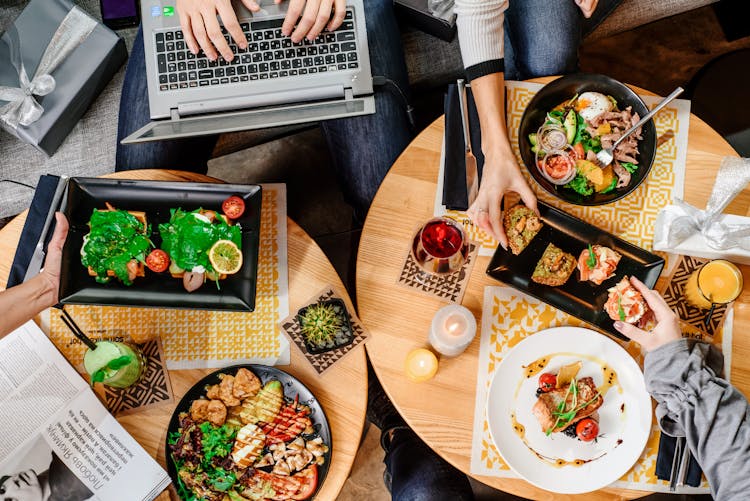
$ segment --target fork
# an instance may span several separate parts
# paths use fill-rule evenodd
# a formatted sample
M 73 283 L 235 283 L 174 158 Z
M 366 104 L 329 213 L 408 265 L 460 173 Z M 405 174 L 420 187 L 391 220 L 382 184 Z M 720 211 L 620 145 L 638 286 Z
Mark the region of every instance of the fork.
M 652 110 L 644 116 L 641 120 L 628 130 L 609 148 L 602 148 L 596 155 L 602 167 L 611 164 L 614 158 L 613 152 L 620 144 L 624 140 L 631 134 L 647 122 L 664 107 L 684 91 L 683 87 L 679 87 L 666 97 Z

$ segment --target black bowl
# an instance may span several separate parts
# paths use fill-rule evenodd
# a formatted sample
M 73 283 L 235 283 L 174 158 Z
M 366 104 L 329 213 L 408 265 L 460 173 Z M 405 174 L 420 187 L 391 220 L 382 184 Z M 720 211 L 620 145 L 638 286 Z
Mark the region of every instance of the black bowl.
M 639 168 L 634 172 L 628 185 L 606 194 L 595 193 L 589 196 L 583 196 L 573 190 L 552 184 L 537 170 L 535 157 L 528 139 L 529 134 L 535 133 L 544 122 L 548 111 L 576 95 L 588 91 L 598 92 L 614 97 L 618 104 L 618 108 L 623 109 L 629 106 L 642 117 L 650 110 L 635 92 L 622 83 L 607 76 L 598 74 L 574 74 L 562 77 L 544 86 L 532 99 L 524 112 L 519 129 L 519 146 L 522 159 L 531 176 L 548 192 L 563 201 L 578 205 L 590 206 L 611 203 L 623 198 L 636 189 L 648 175 L 653 163 L 656 149 L 656 130 L 653 121 L 647 122 L 642 128 L 642 140 L 638 143 L 639 154 L 637 158 L 639 162 Z

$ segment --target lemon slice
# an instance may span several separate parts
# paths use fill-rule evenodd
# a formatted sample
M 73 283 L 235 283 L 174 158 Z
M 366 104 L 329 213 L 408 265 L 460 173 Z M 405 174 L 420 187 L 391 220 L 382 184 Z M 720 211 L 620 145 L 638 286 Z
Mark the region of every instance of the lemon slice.
M 240 270 L 243 262 L 243 256 L 239 248 L 234 242 L 227 240 L 219 240 L 210 248 L 208 256 L 211 264 L 217 273 L 229 275 L 236 273 Z

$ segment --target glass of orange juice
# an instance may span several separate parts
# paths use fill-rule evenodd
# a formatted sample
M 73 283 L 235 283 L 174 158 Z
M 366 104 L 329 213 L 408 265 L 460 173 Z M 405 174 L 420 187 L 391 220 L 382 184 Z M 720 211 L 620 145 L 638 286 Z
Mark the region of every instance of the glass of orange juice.
M 709 309 L 713 306 L 727 304 L 735 300 L 741 292 L 743 287 L 743 280 L 741 271 L 733 263 L 719 258 L 706 263 L 692 273 L 685 286 L 684 294 L 688 303 L 698 308 Z

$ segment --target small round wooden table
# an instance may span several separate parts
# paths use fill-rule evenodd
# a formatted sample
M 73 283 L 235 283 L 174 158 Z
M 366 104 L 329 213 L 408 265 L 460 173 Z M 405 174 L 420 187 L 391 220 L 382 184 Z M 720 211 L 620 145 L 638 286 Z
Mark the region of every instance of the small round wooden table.
M 332 453 L 330 469 L 316 498 L 331 501 L 336 498 L 349 475 L 363 432 L 367 400 L 367 375 L 365 353 L 361 348 L 339 362 L 320 378 L 295 347 L 291 346 L 291 365 L 281 368 L 302 381 L 314 394 L 325 410 L 332 432 Z M 345 289 L 332 265 L 317 245 L 296 223 L 287 217 L 290 313 L 297 310 L 304 302 L 327 285 L 332 284 L 345 294 Z M 174 409 L 173 405 L 146 409 L 117 419 L 145 450 L 166 467 L 164 452 L 167 425 Z M 0 284 L 4 289 L 26 216 L 23 212 L 0 231 Z M 116 173 L 105 177 L 132 179 L 203 182 L 214 183 L 222 181 L 209 177 L 187 172 L 159 170 L 141 170 Z M 179 401 L 189 388 L 202 377 L 216 369 L 176 370 L 169 372 L 175 401 Z M 170 489 L 159 498 L 176 499 L 175 493 Z M 348 296 L 345 300 L 351 305 Z
M 395 284 L 415 227 L 432 217 L 444 130 L 443 118 L 439 118 L 418 136 L 395 163 L 381 185 L 370 210 L 363 230 L 358 254 L 356 284 L 360 317 L 371 333 L 367 348 L 372 363 L 385 390 L 405 420 L 428 445 L 449 462 L 468 475 L 470 469 L 476 384 L 479 350 L 479 334 L 465 353 L 455 358 L 442 358 L 436 377 L 425 383 L 412 383 L 404 374 L 405 356 L 414 348 L 426 346 L 429 326 L 433 315 L 444 303 Z M 695 115 L 690 118 L 685 201 L 703 208 L 708 199 L 722 157 L 736 154 L 726 141 Z M 745 290 L 735 305 L 732 382 L 750 396 L 750 340 L 741 334 L 750 327 L 750 282 L 747 278 L 750 267 L 743 267 Z M 479 256 L 462 303 L 472 311 L 480 326 L 484 287 L 500 284 L 484 274 L 490 258 Z M 473 475 L 479 480 L 495 488 L 528 498 L 549 500 L 552 495 L 522 480 Z M 647 492 L 608 488 L 581 496 L 588 500 L 630 499 L 645 496 Z M 750 214 L 750 190 L 745 190 L 730 206 L 728 212 L 744 215 Z M 552 78 L 533 80 L 544 84 Z M 573 499 L 577 496 L 560 496 L 559 499 Z M 649 93 L 641 89 L 635 90 L 640 93 Z

